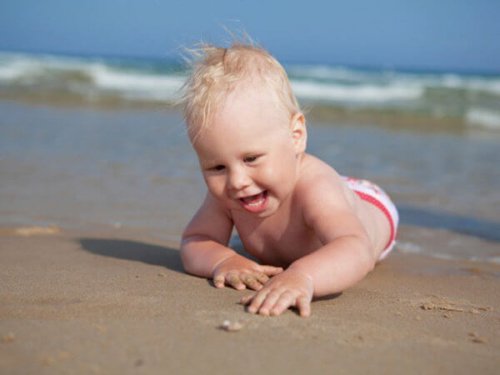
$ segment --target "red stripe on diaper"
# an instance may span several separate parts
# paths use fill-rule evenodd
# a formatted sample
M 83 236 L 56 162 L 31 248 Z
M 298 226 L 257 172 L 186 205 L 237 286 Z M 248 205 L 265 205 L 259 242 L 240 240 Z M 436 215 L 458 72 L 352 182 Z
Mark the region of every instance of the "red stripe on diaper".
M 391 245 L 395 238 L 395 228 L 394 221 L 389 211 L 385 206 L 384 204 L 379 201 L 379 200 L 368 194 L 358 191 L 354 190 L 357 195 L 363 200 L 368 202 L 374 205 L 382 211 L 387 218 L 389 222 L 390 226 L 390 238 L 387 244 L 384 248 L 385 249 L 386 249 Z

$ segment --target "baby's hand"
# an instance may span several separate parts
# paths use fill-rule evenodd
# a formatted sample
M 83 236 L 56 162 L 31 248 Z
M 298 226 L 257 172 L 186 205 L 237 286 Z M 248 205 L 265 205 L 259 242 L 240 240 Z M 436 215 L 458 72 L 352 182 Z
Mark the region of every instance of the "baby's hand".
M 269 280 L 269 278 L 282 272 L 284 270 L 280 267 L 276 267 L 263 265 L 260 265 L 242 256 L 236 254 L 226 259 L 216 266 L 213 272 L 213 281 L 216 288 L 223 288 L 226 284 L 238 290 L 243 290 L 249 288 L 256 291 L 262 289 L 263 285 Z
M 249 296 L 243 297 L 240 302 L 245 305 L 248 305 L 248 311 L 253 314 L 257 313 L 267 316 L 271 315 L 275 316 L 279 315 L 289 308 L 293 306 L 297 307 L 301 316 L 306 317 L 310 315 L 310 306 L 313 295 L 314 288 L 312 279 L 307 275 L 299 271 L 293 269 L 289 269 L 272 279 L 258 292 Z

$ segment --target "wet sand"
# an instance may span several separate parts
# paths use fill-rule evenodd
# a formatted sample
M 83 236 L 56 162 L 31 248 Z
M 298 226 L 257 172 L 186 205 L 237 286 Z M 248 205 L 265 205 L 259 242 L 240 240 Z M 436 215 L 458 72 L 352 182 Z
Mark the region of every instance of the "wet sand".
M 339 296 L 313 302 L 313 315 L 305 320 L 291 310 L 276 319 L 250 315 L 237 302 L 243 293 L 231 289 L 217 290 L 205 280 L 183 274 L 176 244 L 160 241 L 152 242 L 149 235 L 118 230 L 108 231 L 78 232 L 11 227 L 2 229 L 0 240 L 0 372 L 7 374 L 85 374 L 118 373 L 122 374 L 207 373 L 211 374 L 302 373 L 415 373 L 496 374 L 500 364 L 500 266 L 485 263 L 434 259 L 396 251 L 362 282 Z M 235 332 L 222 329 L 224 322 L 236 326 Z

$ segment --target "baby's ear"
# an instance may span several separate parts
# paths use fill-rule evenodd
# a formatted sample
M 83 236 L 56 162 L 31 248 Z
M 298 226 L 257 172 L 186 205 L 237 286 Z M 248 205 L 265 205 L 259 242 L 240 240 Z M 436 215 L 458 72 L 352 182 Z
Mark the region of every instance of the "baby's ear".
M 290 128 L 293 141 L 297 153 L 301 153 L 305 152 L 307 140 L 307 133 L 305 116 L 301 112 L 297 112 L 292 116 Z

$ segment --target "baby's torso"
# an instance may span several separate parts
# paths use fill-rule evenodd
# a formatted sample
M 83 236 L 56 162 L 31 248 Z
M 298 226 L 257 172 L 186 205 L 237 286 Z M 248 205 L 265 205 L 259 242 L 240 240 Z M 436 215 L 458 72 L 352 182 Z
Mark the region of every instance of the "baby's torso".
M 314 157 L 306 155 L 303 163 L 304 167 L 301 172 L 294 191 L 286 202 L 282 202 L 278 211 L 271 216 L 264 219 L 260 219 L 252 216 L 235 214 L 233 218 L 234 225 L 247 252 L 266 264 L 286 267 L 294 261 L 320 248 L 322 244 L 315 232 L 306 222 L 304 216 L 303 197 L 301 186 L 306 186 L 313 183 L 311 175 L 315 175 L 318 171 L 325 175 L 336 175 L 335 171 L 329 166 Z
M 289 201 L 282 205 L 278 211 L 272 216 L 262 219 L 236 213 L 232 215 L 233 222 L 246 251 L 265 264 L 285 267 L 294 261 L 318 249 L 323 245 L 312 227 L 309 226 L 304 217 L 304 203 L 299 194 L 290 197 Z M 382 252 L 385 239 L 379 236 L 382 231 L 380 226 L 386 226 L 385 218 L 379 210 L 371 204 L 363 201 L 353 192 L 349 188 L 345 187 L 344 195 L 348 197 L 354 215 L 356 215 L 369 236 L 373 246 L 377 252 Z M 325 178 L 340 181 L 340 177 L 331 167 L 313 157 L 307 157 L 312 167 L 310 177 L 305 176 L 302 182 L 306 185 L 316 183 L 319 174 Z M 335 224 L 335 220 L 342 220 L 334 215 L 328 218 Z
M 263 220 L 250 221 L 237 216 L 233 217 L 235 227 L 246 251 L 258 259 L 265 264 L 280 266 L 286 266 L 301 257 L 318 249 L 321 245 L 313 230 L 309 228 L 304 221 L 298 206 L 292 209 L 285 207 L 277 214 Z

